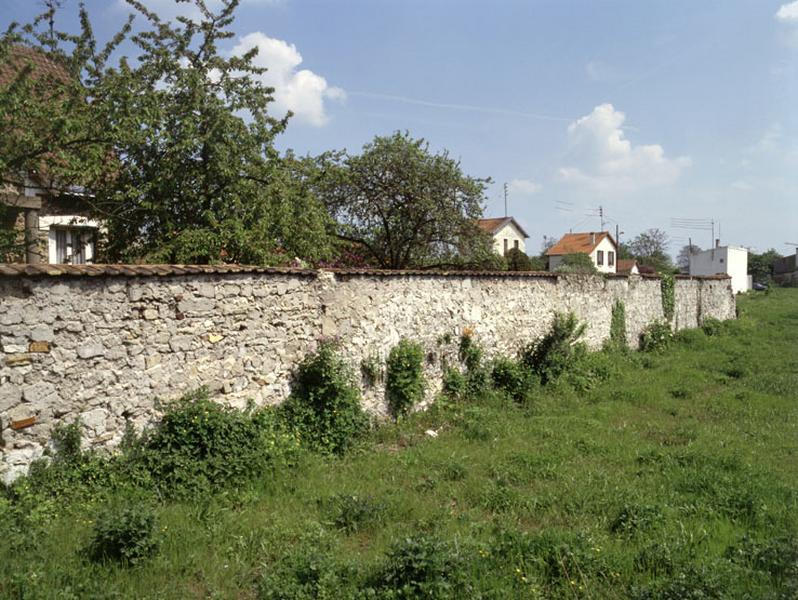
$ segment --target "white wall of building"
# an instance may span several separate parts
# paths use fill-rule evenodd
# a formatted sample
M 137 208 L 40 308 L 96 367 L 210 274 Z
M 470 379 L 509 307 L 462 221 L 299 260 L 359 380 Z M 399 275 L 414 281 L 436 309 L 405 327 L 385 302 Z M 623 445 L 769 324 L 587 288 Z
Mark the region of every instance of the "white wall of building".
M 590 256 L 599 273 L 616 273 L 617 269 L 617 254 L 616 249 L 608 237 L 604 237 L 601 241 L 591 253 Z M 603 252 L 602 263 L 600 266 L 597 261 L 599 251 Z M 612 264 L 610 265 L 610 258 L 609 253 L 612 253 Z
M 744 292 L 749 289 L 747 268 L 748 262 L 748 252 L 745 248 L 733 246 L 722 246 L 700 252 L 690 255 L 689 275 L 704 276 L 723 274 L 731 276 L 732 290 L 736 293 Z
M 512 222 L 509 222 L 492 235 L 494 241 L 493 248 L 496 253 L 503 256 L 505 252 L 517 246 L 519 250 L 526 253 L 525 246 L 525 239 L 523 235 L 515 226 Z

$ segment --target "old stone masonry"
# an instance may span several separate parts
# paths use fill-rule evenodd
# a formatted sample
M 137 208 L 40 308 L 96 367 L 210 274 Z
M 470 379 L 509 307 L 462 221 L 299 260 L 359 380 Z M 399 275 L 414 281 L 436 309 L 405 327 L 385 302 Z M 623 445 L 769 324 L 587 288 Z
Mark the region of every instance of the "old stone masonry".
M 135 266 L 0 266 L 0 477 L 9 482 L 45 453 L 54 425 L 81 420 L 87 445 L 112 447 L 120 441 L 127 423 L 141 429 L 159 418 L 156 399 L 167 400 L 205 385 L 223 402 L 244 407 L 249 400 L 259 405 L 281 402 L 289 393 L 290 375 L 298 362 L 324 338 L 336 337 L 356 374 L 363 359 L 383 361 L 392 347 L 404 336 L 422 343 L 427 351 L 428 399 L 440 388 L 441 336 L 457 339 L 468 326 L 489 354 L 510 353 L 545 333 L 556 311 L 573 311 L 588 324 L 586 342 L 596 348 L 609 336 L 612 305 L 618 300 L 625 302 L 628 342 L 634 346 L 645 325 L 664 317 L 658 277 L 559 275 L 540 273 L 458 273 L 300 270 L 235 267 Z M 736 304 L 727 278 L 676 278 L 674 328 L 696 327 L 704 317 L 734 318 Z M 385 414 L 384 389 L 379 385 L 364 386 L 365 407 L 376 414 Z

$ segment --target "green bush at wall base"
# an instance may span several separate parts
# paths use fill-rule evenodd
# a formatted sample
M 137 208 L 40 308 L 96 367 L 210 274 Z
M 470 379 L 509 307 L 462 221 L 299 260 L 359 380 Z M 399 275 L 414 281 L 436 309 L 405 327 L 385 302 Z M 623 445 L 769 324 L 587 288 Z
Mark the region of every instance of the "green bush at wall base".
M 625 306 L 622 301 L 618 300 L 613 305 L 611 316 L 610 333 L 609 344 L 611 349 L 618 350 L 628 350 L 626 326 Z
M 423 371 L 424 351 L 420 344 L 403 338 L 390 352 L 387 360 L 386 383 L 386 393 L 389 407 L 394 415 L 398 416 L 406 413 L 415 405 L 423 401 L 425 385 Z
M 520 353 L 520 362 L 538 376 L 544 385 L 556 379 L 569 368 L 576 356 L 578 339 L 585 333 L 586 323 L 580 323 L 573 313 L 564 314 L 556 313 L 550 331 L 540 339 L 525 346 Z
M 670 324 L 666 322 L 658 321 L 649 324 L 640 335 L 640 350 L 644 352 L 654 352 L 662 350 L 668 347 L 673 339 L 673 333 Z
M 362 408 L 360 392 L 354 384 L 352 373 L 337 354 L 335 345 L 330 342 L 323 342 L 316 352 L 306 357 L 299 366 L 293 378 L 291 394 L 280 410 L 288 425 L 298 431 L 304 445 L 321 452 L 340 454 L 349 448 L 368 428 L 368 419 Z

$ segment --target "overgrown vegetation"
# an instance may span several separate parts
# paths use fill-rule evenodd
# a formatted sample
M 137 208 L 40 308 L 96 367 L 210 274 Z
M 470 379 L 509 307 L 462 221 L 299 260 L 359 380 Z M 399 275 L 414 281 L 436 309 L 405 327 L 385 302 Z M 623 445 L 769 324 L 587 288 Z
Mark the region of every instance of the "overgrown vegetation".
M 585 350 L 578 341 L 586 330 L 586 323 L 580 323 L 573 313 L 564 314 L 556 312 L 550 331 L 540 339 L 530 343 L 521 351 L 521 362 L 534 373 L 538 376 L 544 385 L 556 379 L 575 362 L 576 358 Z
M 298 368 L 293 381 L 291 395 L 281 407 L 285 419 L 298 433 L 304 444 L 316 450 L 329 453 L 340 454 L 347 450 L 368 429 L 368 419 L 361 406 L 360 392 L 354 383 L 354 376 L 336 352 L 335 342 L 326 341 L 321 343 L 317 351 L 305 358 Z
M 666 273 L 660 274 L 661 282 L 661 297 L 663 313 L 665 320 L 669 323 L 673 320 L 675 305 L 675 281 L 673 275 Z
M 390 351 L 387 361 L 386 386 L 386 395 L 390 409 L 395 416 L 404 415 L 423 400 L 425 386 L 423 369 L 424 351 L 421 345 L 408 339 L 403 339 Z
M 555 272 L 566 273 L 571 273 L 594 274 L 598 272 L 597 268 L 590 256 L 584 253 L 566 254 L 560 263 L 554 270 Z
M 115 459 L 105 459 L 80 448 L 77 423 L 61 430 L 55 460 L 0 492 L 0 597 L 219 597 L 380 599 L 413 598 L 794 598 L 798 592 L 798 518 L 794 509 L 798 475 L 792 456 L 798 452 L 798 372 L 794 350 L 798 342 L 798 299 L 794 290 L 775 290 L 768 296 L 741 297 L 740 320 L 678 333 L 665 353 L 583 353 L 577 340 L 567 368 L 543 387 L 533 378 L 521 403 L 511 400 L 523 362 L 507 358 L 488 362 L 491 386 L 509 392 L 463 396 L 460 402 L 443 402 L 372 432 L 355 452 L 340 455 L 316 451 L 305 434 L 294 438 L 289 413 L 227 410 L 204 417 L 214 404 L 197 395 L 169 407 L 167 422 L 142 439 L 132 435 Z M 236 476 L 218 475 L 216 485 L 172 485 L 177 480 L 147 467 L 145 453 L 166 454 L 162 462 L 202 481 L 220 469 L 215 455 L 220 452 L 230 462 L 252 458 L 250 429 L 257 429 L 268 457 L 250 471 L 235 465 Z M 197 490 L 189 494 L 166 493 L 171 489 Z
M 639 346 L 640 350 L 644 352 L 655 352 L 663 350 L 669 346 L 673 338 L 673 332 L 671 326 L 668 322 L 661 321 L 657 321 L 649 324 L 640 335 Z
M 609 343 L 609 347 L 615 350 L 624 351 L 628 349 L 626 322 L 625 304 L 620 299 L 613 304 L 611 317 Z

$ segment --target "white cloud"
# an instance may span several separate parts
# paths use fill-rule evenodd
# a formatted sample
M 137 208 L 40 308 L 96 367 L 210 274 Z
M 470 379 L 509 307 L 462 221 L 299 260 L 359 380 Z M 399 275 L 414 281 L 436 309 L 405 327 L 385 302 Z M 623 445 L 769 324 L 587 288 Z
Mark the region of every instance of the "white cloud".
M 509 182 L 509 186 L 508 186 L 510 194 L 515 194 L 523 196 L 528 196 L 536 194 L 542 190 L 542 185 L 530 179 L 514 179 Z
M 242 55 L 254 47 L 258 47 L 258 53 L 253 60 L 254 65 L 269 69 L 259 77 L 264 84 L 275 88 L 274 97 L 276 110 L 285 113 L 292 110 L 297 120 L 316 126 L 323 126 L 328 120 L 325 108 L 326 100 L 340 101 L 346 98 L 345 92 L 340 88 L 329 85 L 325 78 L 307 69 L 296 69 L 303 62 L 303 58 L 294 45 L 278 39 L 271 38 L 260 32 L 253 32 L 239 39 L 239 43 L 230 51 L 234 55 Z
M 776 13 L 775 18 L 781 22 L 790 23 L 798 23 L 798 0 L 796 0 L 790 3 L 782 5 Z
M 573 164 L 560 168 L 558 173 L 561 181 L 586 187 L 597 193 L 619 193 L 630 192 L 645 188 L 667 185 L 677 180 L 683 169 L 691 164 L 689 157 L 668 158 L 659 144 L 634 146 L 625 136 L 623 128 L 625 113 L 616 110 L 609 102 L 595 107 L 591 113 L 570 124 L 568 130 Z

